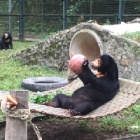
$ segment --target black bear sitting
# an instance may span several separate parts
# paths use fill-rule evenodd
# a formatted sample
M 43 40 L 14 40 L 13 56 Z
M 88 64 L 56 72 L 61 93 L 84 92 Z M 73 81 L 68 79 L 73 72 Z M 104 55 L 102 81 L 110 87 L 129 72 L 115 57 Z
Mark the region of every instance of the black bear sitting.
M 4 50 L 9 49 L 13 49 L 12 41 L 12 37 L 10 33 L 6 32 L 4 33 L 3 34 L 2 39 L 0 41 L 0 49 L 6 49 Z
M 84 86 L 78 89 L 73 93 L 71 97 L 63 94 L 57 94 L 52 101 L 53 102 L 48 102 L 44 103 L 45 105 L 67 109 L 70 109 L 70 113 L 72 116 L 77 115 L 84 115 L 96 109 L 100 106 L 104 104 L 113 98 L 117 93 L 119 89 L 118 74 L 118 70 L 117 65 L 111 56 L 107 55 L 100 55 L 95 61 L 91 62 L 91 66 L 96 69 L 98 70 L 98 74 L 96 75 L 93 74 L 91 70 L 88 66 L 89 63 L 88 60 L 85 60 L 82 66 L 83 72 L 83 73 L 78 75 L 84 84 Z

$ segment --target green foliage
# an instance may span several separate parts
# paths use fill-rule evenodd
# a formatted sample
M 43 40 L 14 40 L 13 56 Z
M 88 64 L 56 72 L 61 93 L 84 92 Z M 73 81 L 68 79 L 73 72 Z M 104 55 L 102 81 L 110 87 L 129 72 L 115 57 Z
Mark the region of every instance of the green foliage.
M 138 12 L 140 12 L 140 5 L 136 5 L 136 7 L 134 9 Z
M 62 93 L 68 95 L 69 96 L 72 94 L 70 93 L 63 93 L 63 91 L 57 90 L 53 93 L 49 94 L 42 94 L 39 92 L 36 93 L 38 94 L 30 97 L 30 102 L 37 103 L 38 104 L 42 104 L 47 101 L 49 102 L 50 101 L 54 98 L 54 96 L 58 94 L 58 93 Z
M 48 94 L 42 95 L 43 94 L 39 94 L 30 98 L 30 102 L 37 103 L 38 104 L 42 104 L 46 101 L 51 101 L 53 99 L 54 95 L 55 94 L 46 95 Z
M 46 95 L 40 94 L 39 91 L 37 95 L 33 96 L 30 98 L 30 102 L 37 103 L 38 104 L 42 104 L 46 101 L 51 101 L 56 94 L 57 93 L 48 94 L 44 94 Z
M 30 22 L 35 19 L 28 19 L 28 21 L 26 21 L 25 26 L 25 28 L 29 28 L 28 29 L 29 34 L 31 34 L 36 37 L 41 38 L 42 36 L 40 35 L 45 34 L 47 36 L 51 35 L 51 34 L 56 32 L 59 31 L 60 27 L 59 29 L 60 23 L 59 25 L 59 21 L 60 20 L 56 21 L 54 24 L 53 21 L 50 20 L 49 22 L 44 24 L 37 18 L 36 17 L 36 22 Z M 56 24 L 57 22 L 58 22 L 57 27 Z M 26 34 L 28 34 L 27 31 Z
M 7 11 L 8 7 L 8 1 L 1 1 L 0 4 L 1 2 L 0 7 L 0 13 L 9 12 Z
M 79 10 L 80 6 L 84 3 L 82 2 L 85 2 L 85 0 L 78 0 L 75 2 L 74 0 L 74 4 L 72 3 L 68 8 L 67 13 L 68 15 L 72 15 L 76 14 Z
M 85 0 L 79 0 L 71 2 L 71 5 L 69 5 L 67 11 L 67 15 L 71 16 L 75 15 L 79 12 L 82 5 L 83 3 L 84 5 Z M 78 18 L 76 22 L 78 22 L 83 21 L 84 17 L 82 13 L 80 13 L 81 15 L 82 16 Z M 71 22 L 73 22 L 73 18 L 68 17 L 67 19 L 68 23 Z M 74 2 L 74 3 L 73 4 L 73 2 Z
M 107 17 L 105 25 L 110 25 L 111 23 L 109 19 Z

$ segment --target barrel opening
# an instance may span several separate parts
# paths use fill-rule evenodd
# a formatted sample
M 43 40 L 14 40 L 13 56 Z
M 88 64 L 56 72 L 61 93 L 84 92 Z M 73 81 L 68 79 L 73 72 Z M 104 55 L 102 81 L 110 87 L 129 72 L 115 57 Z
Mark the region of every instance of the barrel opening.
M 69 55 L 71 56 L 71 54 L 82 54 L 86 56 L 88 58 L 89 62 L 93 61 L 93 60 L 99 56 L 99 55 L 104 53 L 102 42 L 99 36 L 94 31 L 87 29 L 83 29 L 79 31 L 73 36 L 73 38 L 71 39 L 69 51 Z

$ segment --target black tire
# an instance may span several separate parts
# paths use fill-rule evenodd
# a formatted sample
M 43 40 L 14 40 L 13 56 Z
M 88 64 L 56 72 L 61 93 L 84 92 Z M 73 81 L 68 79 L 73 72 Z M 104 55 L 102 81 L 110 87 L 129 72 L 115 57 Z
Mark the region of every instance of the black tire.
M 34 77 L 32 78 L 28 78 L 23 80 L 21 86 L 22 88 L 27 89 L 31 91 L 36 91 L 34 92 L 41 91 L 39 92 L 46 91 L 53 89 L 59 88 L 65 86 L 67 83 L 68 85 L 68 80 L 66 78 L 52 77 Z

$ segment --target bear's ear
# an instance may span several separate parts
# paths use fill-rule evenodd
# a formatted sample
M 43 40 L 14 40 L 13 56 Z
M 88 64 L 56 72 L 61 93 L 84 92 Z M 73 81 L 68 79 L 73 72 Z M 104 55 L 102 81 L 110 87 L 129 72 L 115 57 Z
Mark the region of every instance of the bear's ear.
M 70 57 L 71 59 L 74 55 L 74 53 L 70 52 Z

